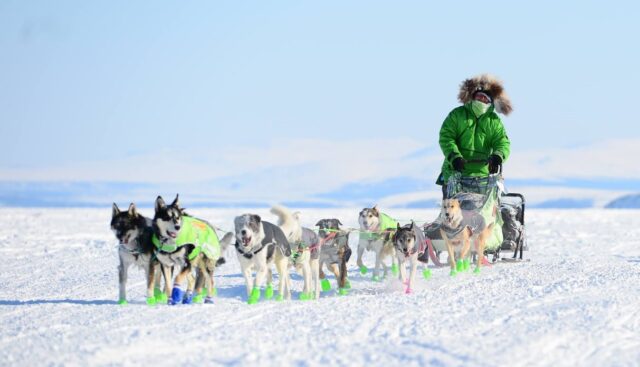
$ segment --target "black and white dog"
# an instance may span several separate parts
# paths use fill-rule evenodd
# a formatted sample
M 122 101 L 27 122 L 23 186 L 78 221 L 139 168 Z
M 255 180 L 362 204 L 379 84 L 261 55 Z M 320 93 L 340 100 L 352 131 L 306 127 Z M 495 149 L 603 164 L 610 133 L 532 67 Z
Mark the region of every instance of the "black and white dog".
M 290 245 L 282 229 L 271 223 L 261 220 L 260 216 L 253 214 L 244 214 L 235 218 L 234 222 L 236 242 L 235 246 L 238 258 L 245 281 L 249 304 L 256 304 L 261 297 L 261 288 L 264 284 L 266 277 L 267 286 L 264 297 L 268 299 L 273 296 L 271 265 L 275 263 L 279 276 L 278 295 L 276 300 L 291 299 L 291 292 L 289 285 L 289 276 L 288 269 L 289 257 L 292 253 Z M 254 279 L 252 274 L 254 270 L 256 274 Z
M 349 233 L 339 228 L 342 224 L 338 219 L 332 218 L 330 219 L 322 219 L 315 224 L 319 227 L 318 234 L 320 238 L 319 271 L 319 276 L 322 280 L 321 282 L 323 291 L 327 291 L 331 289 L 330 283 L 325 277 L 323 270 L 322 272 L 323 265 L 335 275 L 338 287 L 338 294 L 345 295 L 350 286 L 347 277 L 347 264 L 352 252 L 348 244 Z
M 224 263 L 222 255 L 233 238 L 233 233 L 227 233 L 222 240 L 218 242 L 217 236 L 212 226 L 205 221 L 187 215 L 178 203 L 178 194 L 170 206 L 166 204 L 160 195 L 155 201 L 155 215 L 152 222 L 153 228 L 153 234 L 152 241 L 155 246 L 155 255 L 161 264 L 167 292 L 171 291 L 170 304 L 185 303 L 191 303 L 193 299 L 194 284 L 189 280 L 186 293 L 183 287 L 184 282 L 192 275 L 192 269 L 196 269 L 198 277 L 204 277 L 195 281 L 195 294 L 200 295 L 202 291 L 202 286 L 206 284 L 208 293 L 204 303 L 212 303 L 214 290 L 213 275 L 215 267 Z M 173 280 L 172 268 L 181 270 Z M 216 251 L 209 250 L 212 246 Z M 220 249 L 214 248 L 220 245 Z
M 119 278 L 119 304 L 127 304 L 126 293 L 126 285 L 128 277 L 128 270 L 132 264 L 142 268 L 145 272 L 147 283 L 147 304 L 152 305 L 159 301 L 166 301 L 166 295 L 155 289 L 154 285 L 159 286 L 160 280 L 159 265 L 158 261 L 153 258 L 154 248 L 151 240 L 153 232 L 151 219 L 138 214 L 135 204 L 131 203 L 127 211 L 121 211 L 118 207 L 116 203 L 113 203 L 112 211 L 111 228 L 119 242 L 118 250 L 119 260 L 118 270 Z

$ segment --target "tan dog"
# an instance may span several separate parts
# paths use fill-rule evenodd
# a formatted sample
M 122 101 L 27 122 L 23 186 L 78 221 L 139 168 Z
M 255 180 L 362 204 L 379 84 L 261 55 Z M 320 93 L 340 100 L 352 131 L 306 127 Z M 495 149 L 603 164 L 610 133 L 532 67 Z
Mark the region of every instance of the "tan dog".
M 477 259 L 477 265 L 473 273 L 479 273 L 484 251 L 486 240 L 491 235 L 494 223 L 486 224 L 484 219 L 479 213 L 471 212 L 469 216 L 464 216 L 461 209 L 459 200 L 454 198 L 443 200 L 442 209 L 444 214 L 444 218 L 440 230 L 441 235 L 445 242 L 449 257 L 449 261 L 451 268 L 450 276 L 454 276 L 458 271 L 464 271 L 469 269 L 469 258 L 472 240 L 476 243 Z

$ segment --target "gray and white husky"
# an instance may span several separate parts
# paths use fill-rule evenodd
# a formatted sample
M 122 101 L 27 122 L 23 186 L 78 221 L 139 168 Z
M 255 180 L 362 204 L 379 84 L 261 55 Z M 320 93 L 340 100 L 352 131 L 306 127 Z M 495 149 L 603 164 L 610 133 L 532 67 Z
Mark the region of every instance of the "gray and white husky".
M 413 221 L 409 224 L 401 227 L 398 222 L 397 229 L 393 237 L 393 240 L 399 265 L 399 277 L 403 284 L 407 286 L 405 291 L 406 295 L 412 293 L 418 264 L 421 263 L 425 264 L 423 271 L 423 275 L 427 280 L 431 275 L 431 271 L 425 266 L 428 261 L 428 256 L 424 256 L 427 249 L 425 237 L 421 228 L 420 229 Z M 405 263 L 408 259 L 410 263 L 410 271 L 408 280 L 406 274 Z
M 320 241 L 319 270 L 319 276 L 322 281 L 322 287 L 325 291 L 330 289 L 330 284 L 322 270 L 324 266 L 335 275 L 338 287 L 338 294 L 345 295 L 350 286 L 347 277 L 347 264 L 352 252 L 348 244 L 349 232 L 345 231 L 339 227 L 343 224 L 337 219 L 331 217 L 326 219 L 322 219 L 315 224 L 319 227 L 318 234 Z
M 281 228 L 271 223 L 264 221 L 257 214 L 243 214 L 234 219 L 236 241 L 235 246 L 238 258 L 245 281 L 249 304 L 256 304 L 261 298 L 261 287 L 266 283 L 265 298 L 271 298 L 273 294 L 271 271 L 270 267 L 274 263 L 279 274 L 278 295 L 277 300 L 291 299 L 291 292 L 289 286 L 288 264 L 291 253 L 291 247 Z M 252 274 L 255 270 L 255 280 Z
M 119 280 L 119 304 L 127 304 L 126 293 L 126 285 L 128 277 L 128 270 L 133 264 L 141 268 L 145 271 L 147 286 L 147 304 L 156 304 L 156 298 L 154 294 L 154 285 L 159 286 L 160 282 L 159 264 L 157 260 L 153 259 L 154 247 L 151 240 L 153 231 L 151 219 L 143 216 L 137 212 L 135 204 L 131 203 L 127 211 L 121 211 L 118 207 L 116 203 L 113 203 L 112 211 L 111 228 L 119 242 L 118 250 L 119 260 L 118 270 Z M 158 299 L 162 299 L 158 291 Z
M 372 208 L 365 208 L 360 211 L 358 220 L 360 227 L 360 236 L 357 251 L 357 264 L 360 270 L 361 274 L 366 274 L 368 270 L 362 260 L 363 254 L 365 250 L 375 252 L 375 266 L 373 272 L 373 280 L 379 280 L 379 271 L 381 267 L 385 278 L 387 275 L 387 266 L 384 262 L 385 257 L 391 257 L 392 263 L 392 271 L 397 268 L 395 253 L 392 238 L 393 232 L 395 231 L 396 221 L 391 228 L 387 223 L 383 223 L 383 217 L 390 219 L 386 214 L 380 212 L 376 205 Z

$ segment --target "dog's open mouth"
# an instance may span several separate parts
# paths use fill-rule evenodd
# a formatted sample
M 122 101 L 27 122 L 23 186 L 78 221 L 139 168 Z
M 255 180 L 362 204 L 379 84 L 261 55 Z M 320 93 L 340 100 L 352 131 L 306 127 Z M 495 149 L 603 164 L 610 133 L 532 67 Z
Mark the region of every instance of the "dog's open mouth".
M 167 230 L 167 235 L 170 237 L 175 239 L 177 237 L 177 233 L 176 232 L 168 231 Z
M 242 240 L 242 242 L 245 247 L 249 245 L 251 241 L 252 237 L 243 237 Z
M 130 235 L 127 235 L 123 238 L 122 243 L 126 245 L 128 244 L 130 239 Z

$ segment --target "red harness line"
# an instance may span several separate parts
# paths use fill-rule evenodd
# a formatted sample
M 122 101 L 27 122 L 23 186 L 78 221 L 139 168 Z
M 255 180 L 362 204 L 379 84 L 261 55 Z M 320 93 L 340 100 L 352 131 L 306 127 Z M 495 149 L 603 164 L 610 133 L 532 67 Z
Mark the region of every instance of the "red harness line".
M 326 242 L 330 241 L 336 237 L 337 233 L 338 232 L 332 232 L 324 238 L 320 238 L 320 240 L 314 245 L 309 247 L 309 251 L 313 251 L 323 246 Z

